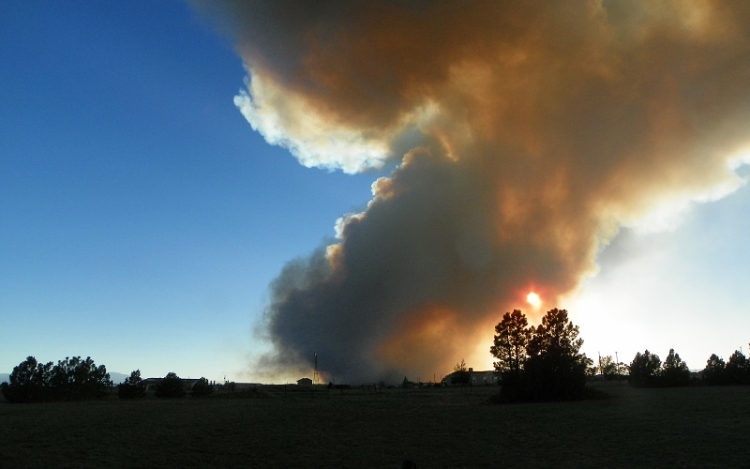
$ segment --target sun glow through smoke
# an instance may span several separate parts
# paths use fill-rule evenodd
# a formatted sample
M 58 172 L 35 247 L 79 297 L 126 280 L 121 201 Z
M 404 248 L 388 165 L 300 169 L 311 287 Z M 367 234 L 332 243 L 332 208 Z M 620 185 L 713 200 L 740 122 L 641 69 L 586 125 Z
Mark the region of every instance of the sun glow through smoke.
M 535 310 L 540 308 L 542 303 L 540 296 L 536 293 L 532 291 L 532 292 L 528 293 L 526 297 L 526 300 Z

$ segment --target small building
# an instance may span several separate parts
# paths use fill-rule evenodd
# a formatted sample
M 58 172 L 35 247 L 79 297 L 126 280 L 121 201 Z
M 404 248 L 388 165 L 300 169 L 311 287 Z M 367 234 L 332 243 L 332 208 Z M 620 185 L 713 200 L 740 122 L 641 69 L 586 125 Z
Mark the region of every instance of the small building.
M 477 385 L 497 385 L 499 381 L 498 375 L 493 371 L 490 370 L 486 371 L 474 371 L 473 368 L 469 368 L 468 371 L 455 371 L 443 378 L 443 383 L 450 385 L 462 384 Z
M 155 391 L 157 386 L 162 382 L 164 378 L 147 378 L 142 380 L 142 383 L 145 387 L 146 391 Z M 186 379 L 180 378 L 183 384 L 184 389 L 188 392 L 192 390 L 193 386 L 200 380 L 198 379 Z
M 312 385 L 312 380 L 309 378 L 302 378 L 298 380 L 297 381 L 297 385 L 301 387 L 311 387 Z
M 499 383 L 499 378 L 497 373 L 493 371 L 477 371 L 471 373 L 471 383 L 474 385 L 495 385 Z

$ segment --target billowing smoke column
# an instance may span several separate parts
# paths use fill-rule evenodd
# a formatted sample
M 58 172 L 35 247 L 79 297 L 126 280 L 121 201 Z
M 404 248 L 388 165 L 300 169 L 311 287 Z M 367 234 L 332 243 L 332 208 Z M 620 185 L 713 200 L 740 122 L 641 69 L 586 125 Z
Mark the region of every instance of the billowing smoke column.
M 271 371 L 309 369 L 315 352 L 321 357 L 321 370 L 349 382 L 423 376 L 444 372 L 479 346 L 486 355 L 493 325 L 533 287 L 551 308 L 596 268 L 595 257 L 621 227 L 664 221 L 664 214 L 730 193 L 743 182 L 734 172 L 750 142 L 750 2 L 673 0 L 548 2 L 459 0 L 301 1 L 251 1 L 195 2 L 195 6 L 232 34 L 249 73 L 247 90 L 234 100 L 251 125 L 271 143 L 286 147 L 305 165 L 356 172 L 397 162 L 395 171 L 373 184 L 373 198 L 365 212 L 343 217 L 337 224 L 338 243 L 320 249 L 305 260 L 291 262 L 274 282 L 263 329 L 275 349 L 260 361 Z

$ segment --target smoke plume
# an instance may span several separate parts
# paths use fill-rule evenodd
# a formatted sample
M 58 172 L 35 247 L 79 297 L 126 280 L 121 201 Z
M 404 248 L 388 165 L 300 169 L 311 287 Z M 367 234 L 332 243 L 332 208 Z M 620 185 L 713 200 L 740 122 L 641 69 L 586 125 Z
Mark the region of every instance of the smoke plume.
M 734 172 L 750 142 L 750 2 L 673 0 L 548 2 L 461 0 L 361 0 L 192 2 L 233 38 L 248 71 L 247 89 L 234 99 L 249 123 L 271 143 L 286 147 L 306 166 L 357 172 L 394 163 L 392 174 L 373 183 L 373 197 L 365 212 L 343 216 L 336 224 L 337 242 L 287 266 L 273 283 L 263 328 L 274 349 L 261 362 L 272 371 L 309 368 L 316 352 L 323 372 L 351 382 L 442 374 L 478 347 L 487 358 L 492 328 L 503 312 L 518 306 L 529 289 L 537 291 L 551 308 L 596 269 L 595 258 L 622 226 L 662 229 L 693 202 L 713 200 L 734 191 L 744 181 Z

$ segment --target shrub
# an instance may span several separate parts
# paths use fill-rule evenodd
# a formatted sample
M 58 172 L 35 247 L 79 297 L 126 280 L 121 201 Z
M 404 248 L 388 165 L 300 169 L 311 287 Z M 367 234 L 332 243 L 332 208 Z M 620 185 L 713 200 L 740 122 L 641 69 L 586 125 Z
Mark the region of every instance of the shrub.
M 202 376 L 195 384 L 192 389 L 192 397 L 205 397 L 211 395 L 213 392 L 213 386 L 209 383 L 207 379 Z
M 155 396 L 162 398 L 180 398 L 184 397 L 186 393 L 183 382 L 174 372 L 169 372 L 155 388 Z
M 126 399 L 141 398 L 146 395 L 146 387 L 141 378 L 140 370 L 136 370 L 131 373 L 130 377 L 126 378 L 125 381 L 118 386 L 118 397 Z

